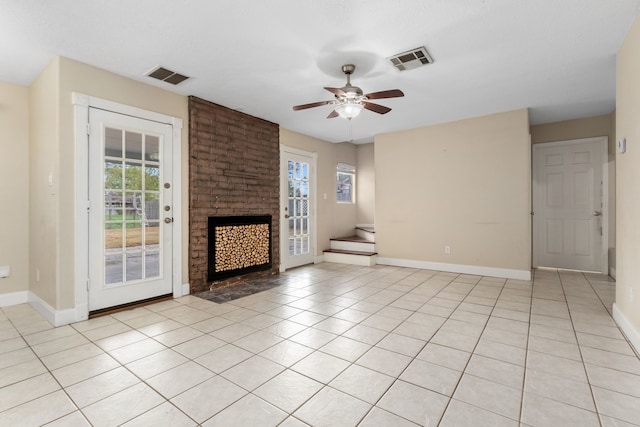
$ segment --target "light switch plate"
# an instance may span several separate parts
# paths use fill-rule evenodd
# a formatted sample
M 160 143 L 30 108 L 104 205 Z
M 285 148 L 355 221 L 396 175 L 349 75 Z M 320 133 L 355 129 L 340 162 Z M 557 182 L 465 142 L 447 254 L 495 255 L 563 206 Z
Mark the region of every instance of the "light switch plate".
M 618 141 L 618 152 L 622 154 L 626 152 L 626 138 L 623 138 Z
M 0 266 L 0 278 L 5 278 L 10 276 L 10 266 L 6 265 L 7 266 Z

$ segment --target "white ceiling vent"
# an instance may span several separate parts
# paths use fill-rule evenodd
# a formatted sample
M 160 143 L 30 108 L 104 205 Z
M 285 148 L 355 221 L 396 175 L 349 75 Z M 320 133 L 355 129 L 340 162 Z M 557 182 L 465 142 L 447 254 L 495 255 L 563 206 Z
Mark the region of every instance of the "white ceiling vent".
M 388 58 L 394 67 L 401 71 L 409 70 L 433 63 L 434 62 L 424 46 L 404 52 Z
M 146 74 L 147 76 L 172 84 L 177 85 L 190 78 L 189 77 L 175 72 L 161 66 L 158 66 Z

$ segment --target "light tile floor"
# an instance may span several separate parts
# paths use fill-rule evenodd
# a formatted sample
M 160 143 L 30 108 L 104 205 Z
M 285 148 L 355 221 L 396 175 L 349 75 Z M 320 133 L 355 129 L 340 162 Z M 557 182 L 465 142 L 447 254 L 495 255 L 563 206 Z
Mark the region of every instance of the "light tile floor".
M 53 426 L 319 426 L 623 426 L 640 425 L 640 361 L 609 315 L 616 284 L 605 276 L 538 269 L 532 282 L 381 266 L 368 268 L 325 263 L 291 270 L 286 285 L 220 305 L 190 296 L 54 329 L 28 305 L 5 307 L 0 310 L 0 426 L 48 425 Z

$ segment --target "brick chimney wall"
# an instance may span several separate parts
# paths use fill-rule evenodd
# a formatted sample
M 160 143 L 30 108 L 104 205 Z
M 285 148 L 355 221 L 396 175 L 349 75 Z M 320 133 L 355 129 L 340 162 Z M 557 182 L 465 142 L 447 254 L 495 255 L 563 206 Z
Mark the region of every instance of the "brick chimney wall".
M 207 283 L 208 216 L 260 215 L 272 215 L 272 269 L 248 274 L 241 278 L 259 277 L 278 273 L 280 261 L 279 242 L 279 212 L 280 206 L 279 193 L 280 171 L 279 148 L 279 125 L 194 97 L 189 97 L 189 277 L 192 294 L 239 282 L 238 277 Z

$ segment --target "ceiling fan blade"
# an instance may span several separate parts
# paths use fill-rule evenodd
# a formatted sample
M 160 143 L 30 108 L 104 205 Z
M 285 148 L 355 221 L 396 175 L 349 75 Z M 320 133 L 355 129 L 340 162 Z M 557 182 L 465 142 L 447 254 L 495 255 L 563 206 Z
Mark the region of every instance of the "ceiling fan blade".
M 400 90 L 399 89 L 395 89 L 393 90 L 388 90 L 370 93 L 365 95 L 368 99 L 381 99 L 388 98 L 403 97 L 404 93 Z
M 293 110 L 296 111 L 302 110 L 315 107 L 326 105 L 333 101 L 319 101 L 321 102 L 316 102 L 307 104 L 299 105 L 293 107 Z
M 334 118 L 339 116 L 339 114 L 334 110 L 327 116 L 328 120 L 330 118 Z
M 363 104 L 364 108 L 377 113 L 381 114 L 385 114 L 391 111 L 391 108 L 377 104 L 372 103 L 368 102 L 364 102 Z
M 346 96 L 346 93 L 340 88 L 324 87 L 324 89 L 332 93 L 337 96 Z

